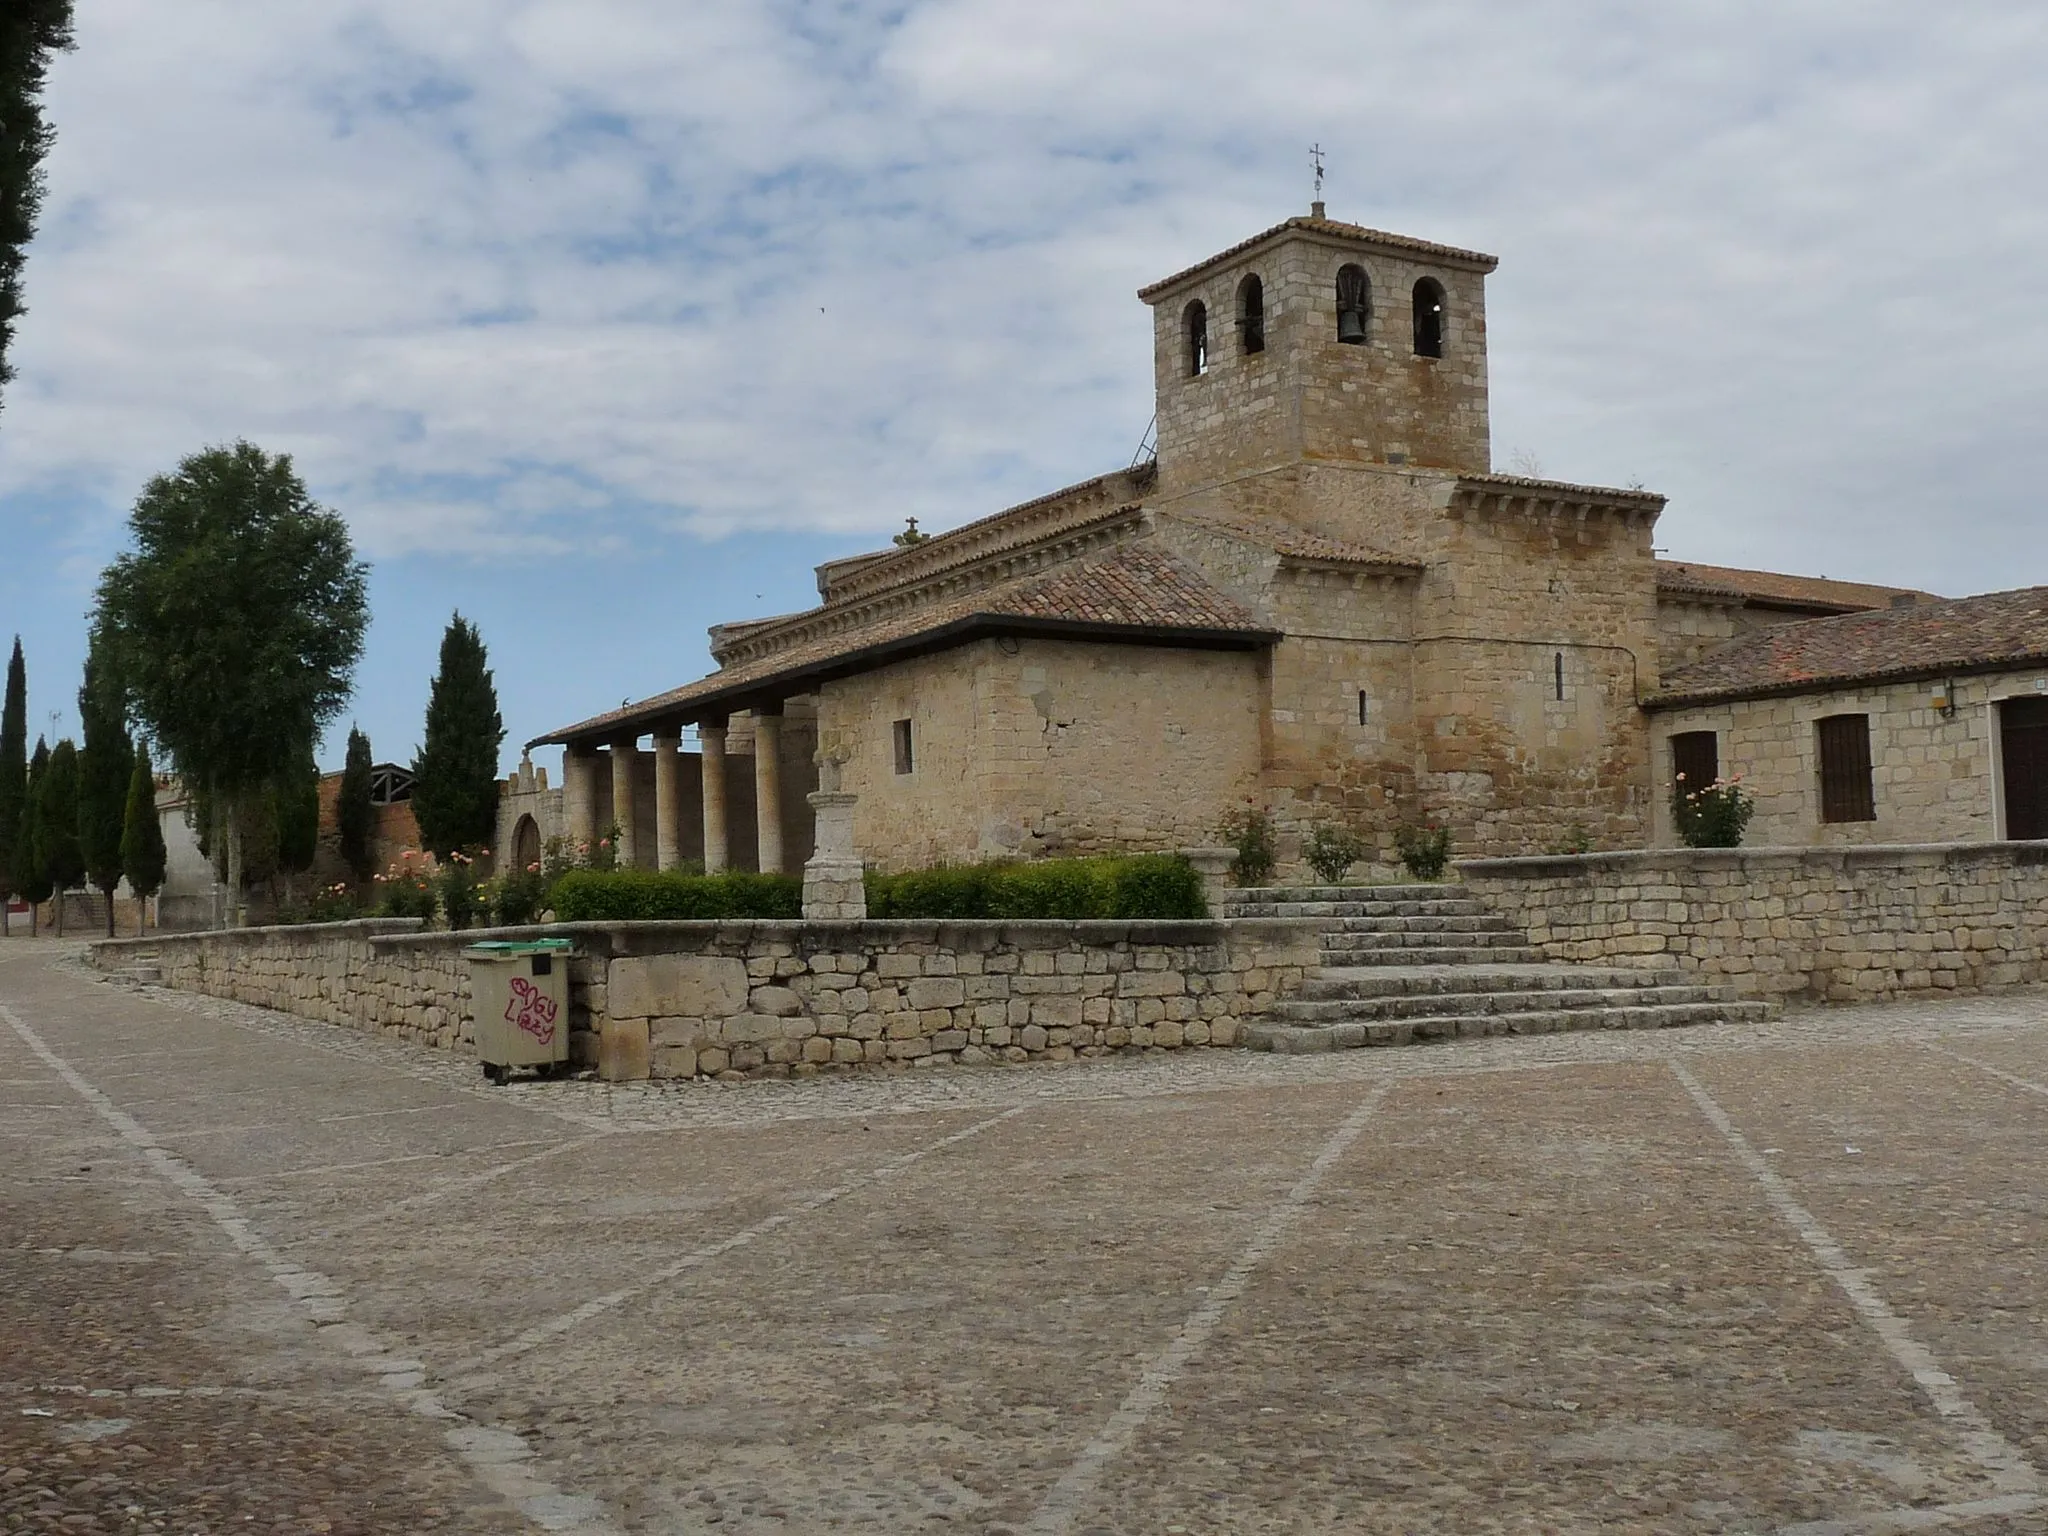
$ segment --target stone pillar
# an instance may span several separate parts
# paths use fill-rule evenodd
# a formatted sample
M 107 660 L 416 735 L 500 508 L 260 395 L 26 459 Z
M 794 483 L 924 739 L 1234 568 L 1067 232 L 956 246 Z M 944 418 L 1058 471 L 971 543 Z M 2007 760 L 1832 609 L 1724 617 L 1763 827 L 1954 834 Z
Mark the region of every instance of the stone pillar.
M 778 704 L 772 713 L 765 709 L 754 710 L 756 804 L 758 865 L 761 873 L 783 873 L 783 851 L 779 757 L 781 714 Z
M 659 870 L 672 870 L 680 864 L 680 732 L 670 727 L 666 732 L 657 732 L 654 737 L 656 819 L 655 832 L 656 865 Z
M 726 750 L 727 728 L 725 720 L 700 722 L 698 729 L 701 751 L 701 796 L 704 832 L 704 864 L 707 873 L 718 873 L 727 869 L 729 863 L 726 794 Z
M 807 796 L 815 815 L 814 853 L 803 871 L 803 915 L 806 921 L 861 921 L 867 918 L 863 862 L 854 847 L 854 810 L 858 796 L 839 791 L 838 761 L 820 757 L 820 790 Z
M 597 749 L 585 746 L 569 745 L 564 752 L 564 812 L 566 833 L 571 845 L 594 843 L 597 837 L 596 818 L 596 779 L 599 763 Z
M 638 840 L 636 824 L 634 783 L 638 754 L 637 745 L 631 739 L 613 742 L 611 749 L 612 764 L 613 818 L 618 828 L 617 859 L 620 868 L 629 868 L 635 865 Z

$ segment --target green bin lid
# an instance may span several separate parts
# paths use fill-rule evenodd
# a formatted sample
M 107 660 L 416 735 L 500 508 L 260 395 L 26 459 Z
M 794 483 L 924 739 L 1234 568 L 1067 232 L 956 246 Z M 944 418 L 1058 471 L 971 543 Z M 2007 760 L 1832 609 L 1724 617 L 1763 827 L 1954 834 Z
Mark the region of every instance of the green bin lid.
M 571 949 L 575 941 L 565 938 L 547 938 L 521 941 L 480 941 L 467 946 L 464 953 L 490 957 L 495 956 L 557 952 Z

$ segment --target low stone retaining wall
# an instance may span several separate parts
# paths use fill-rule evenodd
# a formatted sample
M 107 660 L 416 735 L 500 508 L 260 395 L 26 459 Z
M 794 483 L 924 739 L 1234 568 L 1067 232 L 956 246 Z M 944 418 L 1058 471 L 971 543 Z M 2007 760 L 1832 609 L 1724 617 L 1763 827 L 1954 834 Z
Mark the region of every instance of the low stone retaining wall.
M 95 965 L 122 970 L 153 950 L 164 984 L 449 1049 L 468 1049 L 473 1040 L 465 946 L 480 938 L 569 937 L 577 942 L 570 969 L 573 1053 L 609 1079 L 784 1074 L 889 1064 L 1054 1060 L 1131 1050 L 1233 1046 L 1246 1023 L 1292 992 L 1318 963 L 1317 922 L 1297 920 L 1169 922 L 769 922 L 572 924 L 426 935 L 412 923 L 384 920 L 95 944 Z
M 1456 868 L 1474 895 L 1526 930 L 1548 959 L 1650 965 L 1681 964 L 1756 997 L 1845 1001 L 2006 987 L 2048 980 L 2048 844 L 2035 842 L 1881 846 L 1820 849 L 1669 850 L 1461 861 Z

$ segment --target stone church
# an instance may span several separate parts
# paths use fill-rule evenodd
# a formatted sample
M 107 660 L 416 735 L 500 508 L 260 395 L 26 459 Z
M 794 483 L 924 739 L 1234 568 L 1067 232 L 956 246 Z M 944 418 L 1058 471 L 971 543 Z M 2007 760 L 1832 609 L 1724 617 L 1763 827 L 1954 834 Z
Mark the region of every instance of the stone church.
M 558 814 L 579 839 L 615 823 L 630 863 L 797 870 L 812 848 L 808 794 L 826 769 L 855 796 L 855 844 L 871 865 L 894 869 L 995 857 L 1214 844 L 1223 818 L 1246 806 L 1271 812 L 1287 863 L 1309 824 L 1340 817 L 1389 860 L 1396 826 L 1436 821 L 1469 856 L 1667 843 L 1673 772 L 1743 773 L 1745 751 L 1769 760 L 1762 823 L 1775 841 L 2048 836 L 2048 714 L 2047 588 L 2009 595 L 1999 620 L 1916 591 L 1670 562 L 1652 552 L 1662 496 L 1493 473 L 1490 458 L 1485 284 L 1494 256 L 1330 220 L 1320 205 L 1139 291 L 1153 316 L 1157 457 L 914 543 L 819 566 L 817 607 L 713 628 L 711 676 L 536 739 L 566 748 Z M 530 766 L 510 784 L 502 837 L 531 848 L 547 816 Z M 1848 728 L 1818 723 L 1861 714 L 1860 800 L 1842 800 Z M 1801 660 L 1780 654 L 1793 631 L 1811 637 Z

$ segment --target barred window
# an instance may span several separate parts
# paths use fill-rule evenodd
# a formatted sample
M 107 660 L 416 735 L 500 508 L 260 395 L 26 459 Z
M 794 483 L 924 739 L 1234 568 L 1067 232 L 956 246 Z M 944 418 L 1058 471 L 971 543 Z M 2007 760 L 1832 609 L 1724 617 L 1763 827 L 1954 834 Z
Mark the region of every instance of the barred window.
M 1816 722 L 1820 767 L 1821 819 L 1825 824 L 1875 820 L 1868 718 L 1864 713 L 1823 717 Z

